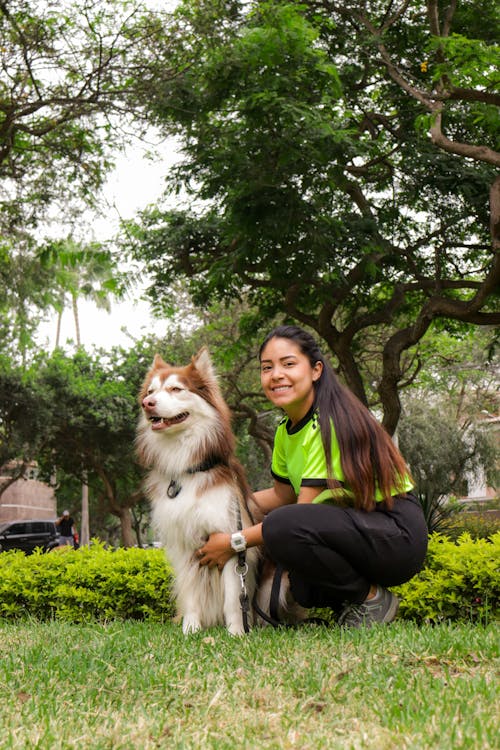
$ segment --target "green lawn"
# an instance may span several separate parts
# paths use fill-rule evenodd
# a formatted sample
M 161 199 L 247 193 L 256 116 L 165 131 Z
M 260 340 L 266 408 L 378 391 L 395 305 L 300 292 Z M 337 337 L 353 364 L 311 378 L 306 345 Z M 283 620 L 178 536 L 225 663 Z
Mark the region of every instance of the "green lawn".
M 494 623 L 486 627 L 462 625 L 419 626 L 403 621 L 361 632 L 311 626 L 295 630 L 258 630 L 243 638 L 232 638 L 221 628 L 184 638 L 178 625 L 141 622 L 78 625 L 25 622 L 0 624 L 0 748 L 82 748 L 103 749 L 198 748 L 236 750 L 242 748 L 315 750 L 319 748 L 428 749 L 499 748 L 498 631 Z

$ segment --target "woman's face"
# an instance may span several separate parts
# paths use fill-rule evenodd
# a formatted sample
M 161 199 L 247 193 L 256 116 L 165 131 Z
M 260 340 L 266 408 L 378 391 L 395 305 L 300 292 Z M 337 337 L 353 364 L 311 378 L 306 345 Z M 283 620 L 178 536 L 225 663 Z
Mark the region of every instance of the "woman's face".
M 274 337 L 267 343 L 261 354 L 261 383 L 266 396 L 274 405 L 283 409 L 289 416 L 294 425 L 307 414 L 314 401 L 314 388 L 313 384 L 321 375 L 323 367 L 322 363 L 318 362 L 312 368 L 307 356 L 302 353 L 298 345 L 289 339 Z

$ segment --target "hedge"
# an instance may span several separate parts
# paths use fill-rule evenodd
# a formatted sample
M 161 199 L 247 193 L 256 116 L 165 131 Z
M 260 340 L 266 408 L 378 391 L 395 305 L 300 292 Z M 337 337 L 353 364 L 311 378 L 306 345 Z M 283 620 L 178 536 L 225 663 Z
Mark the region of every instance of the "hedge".
M 399 617 L 420 622 L 438 623 L 448 620 L 478 622 L 486 623 L 499 618 L 500 584 L 500 532 L 494 534 L 488 539 L 473 539 L 469 533 L 463 533 L 456 541 L 438 533 L 431 535 L 425 565 L 418 575 L 403 585 L 392 589 L 401 599 Z
M 142 619 L 165 621 L 173 617 L 175 610 L 172 594 L 172 573 L 162 550 L 137 548 L 110 550 L 97 542 L 90 547 L 84 547 L 76 551 L 70 548 L 61 548 L 44 555 L 40 550 L 26 557 L 22 551 L 0 552 L 0 617 L 13 619 L 28 616 L 43 620 L 56 618 L 70 622 L 103 621 L 115 619 Z M 498 618 L 500 593 L 500 532 L 487 539 L 473 539 L 466 532 L 455 541 L 437 534 L 431 536 L 424 569 L 408 583 L 393 589 L 401 599 L 399 617 L 420 622 L 438 623 L 449 620 L 485 623 Z
M 115 619 L 149 619 L 159 621 L 171 619 L 175 609 L 171 596 L 172 578 L 163 550 L 134 548 L 110 550 L 100 543 L 94 543 L 89 547 L 83 547 L 76 551 L 69 547 L 58 548 L 45 555 L 40 549 L 27 556 L 21 551 L 14 550 L 0 553 L 0 617 L 13 618 L 28 615 L 43 620 L 55 618 L 71 622 L 100 621 Z

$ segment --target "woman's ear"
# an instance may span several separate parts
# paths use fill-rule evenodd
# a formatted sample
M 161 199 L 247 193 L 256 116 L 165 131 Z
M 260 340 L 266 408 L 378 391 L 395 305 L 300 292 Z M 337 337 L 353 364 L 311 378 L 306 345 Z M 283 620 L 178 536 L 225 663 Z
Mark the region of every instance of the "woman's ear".
M 313 369 L 312 378 L 313 382 L 317 381 L 320 377 L 322 373 L 323 369 L 323 364 L 321 361 L 317 361 Z

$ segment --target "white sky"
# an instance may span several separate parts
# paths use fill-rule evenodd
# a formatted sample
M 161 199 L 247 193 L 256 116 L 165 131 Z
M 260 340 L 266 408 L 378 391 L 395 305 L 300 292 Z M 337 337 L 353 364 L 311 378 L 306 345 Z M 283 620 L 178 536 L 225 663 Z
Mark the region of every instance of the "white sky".
M 165 177 L 171 164 L 177 159 L 173 140 L 164 142 L 160 148 L 161 156 L 152 162 L 145 154 L 144 147 L 132 146 L 117 160 L 117 165 L 104 186 L 103 199 L 109 206 L 105 219 L 89 215 L 88 239 L 107 240 L 116 234 L 120 219 L 132 218 L 137 212 L 158 199 L 163 192 Z M 118 344 L 128 348 L 132 344 L 131 336 L 135 338 L 146 332 L 165 333 L 167 322 L 152 319 L 148 304 L 140 299 L 141 290 L 136 290 L 132 299 L 125 302 L 111 302 L 111 314 L 98 309 L 95 304 L 81 299 L 78 304 L 82 344 L 89 349 L 93 346 L 109 348 Z M 39 343 L 51 350 L 55 344 L 58 315 L 54 314 L 39 328 Z M 72 310 L 69 308 L 63 312 L 60 345 L 65 346 L 75 341 L 75 329 Z M 123 331 L 126 326 L 130 335 Z
M 88 231 L 83 227 L 82 238 L 103 240 L 116 236 L 120 219 L 133 218 L 137 212 L 158 199 L 163 192 L 165 179 L 170 166 L 178 159 L 173 138 L 159 144 L 159 137 L 152 131 L 150 149 L 162 154 L 155 162 L 146 156 L 147 145 L 137 143 L 128 148 L 123 155 L 118 157 L 116 169 L 110 174 L 103 191 L 104 200 L 109 206 L 105 220 L 89 216 Z M 79 302 L 79 313 L 82 344 L 88 348 L 94 346 L 108 348 L 115 345 L 132 346 L 132 338 L 121 330 L 126 327 L 134 339 L 143 333 L 153 331 L 161 335 L 166 331 L 167 321 L 153 320 L 147 303 L 140 300 L 141 291 L 137 290 L 134 294 L 134 298 L 124 303 L 112 303 L 111 314 L 100 310 L 93 304 L 83 300 Z M 57 323 L 56 313 L 40 327 L 38 339 L 41 345 L 51 349 L 55 346 Z M 68 309 L 63 313 L 60 344 L 64 346 L 66 342 L 75 341 L 75 330 L 72 311 Z M 144 4 L 152 9 L 158 8 L 162 11 L 171 12 L 179 0 L 143 0 Z M 67 234 L 63 228 L 58 233 L 59 237 Z

